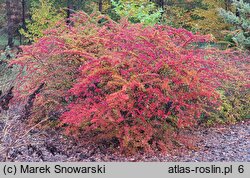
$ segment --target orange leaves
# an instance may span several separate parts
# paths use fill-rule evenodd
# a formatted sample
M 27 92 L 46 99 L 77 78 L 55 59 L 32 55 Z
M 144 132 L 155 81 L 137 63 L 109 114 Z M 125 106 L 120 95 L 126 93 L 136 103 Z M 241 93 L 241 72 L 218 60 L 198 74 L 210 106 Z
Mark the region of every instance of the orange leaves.
M 223 68 L 227 60 L 223 59 L 224 55 L 217 55 L 220 51 L 198 48 L 197 43 L 210 40 L 208 36 L 195 35 L 186 30 L 157 25 L 145 28 L 139 24 L 131 24 L 125 20 L 120 23 L 109 22 L 99 25 L 84 15 L 79 12 L 74 19 L 74 26 L 64 26 L 63 29 L 53 30 L 53 35 L 45 37 L 38 42 L 25 48 L 23 54 L 28 57 L 21 56 L 15 63 L 25 65 L 28 79 L 24 84 L 30 87 L 46 80 L 47 84 L 43 94 L 44 102 L 54 100 L 58 108 L 67 106 L 66 111 L 61 117 L 62 122 L 74 127 L 82 128 L 83 135 L 88 134 L 92 137 L 87 139 L 96 142 L 105 139 L 115 138 L 119 140 L 120 150 L 138 151 L 142 149 L 149 152 L 153 150 L 167 150 L 169 141 L 171 127 L 180 127 L 192 125 L 206 107 L 217 108 L 218 97 L 216 89 L 225 77 L 231 78 L 227 68 Z
M 119 139 L 121 148 L 129 150 L 143 148 L 146 152 L 155 149 L 165 150 L 163 144 L 168 142 L 165 136 L 167 126 L 171 126 L 165 121 L 168 119 L 178 127 L 188 126 L 195 123 L 195 119 L 199 117 L 202 109 L 210 103 L 213 103 L 215 108 L 216 84 L 220 82 L 220 78 L 217 78 L 219 72 L 224 75 L 217 63 L 218 59 L 209 57 L 213 52 L 208 49 L 197 49 L 194 44 L 200 42 L 208 41 L 210 37 L 195 35 L 183 29 L 175 29 L 170 27 L 162 26 L 149 27 L 142 30 L 142 25 L 129 24 L 126 20 L 118 24 L 112 23 L 106 24 L 108 29 L 103 28 L 100 34 L 105 40 L 102 55 L 99 59 L 91 60 L 84 65 L 81 69 L 81 73 L 78 80 L 81 84 L 75 84 L 72 89 L 78 96 L 77 100 L 70 105 L 70 110 L 64 114 L 63 118 L 72 117 L 77 113 L 71 111 L 75 111 L 74 104 L 80 103 L 84 110 L 87 108 L 91 111 L 82 119 L 83 124 L 90 121 L 93 124 L 92 131 L 97 127 L 102 130 L 110 129 L 108 133 L 104 132 L 100 133 L 104 137 L 110 138 L 110 134 Z M 159 139 L 151 141 L 155 138 Z
M 124 91 L 120 91 L 113 93 L 107 96 L 106 99 L 108 105 L 110 105 L 108 106 L 112 108 L 113 107 L 120 106 L 118 105 L 123 104 L 127 102 L 128 102 L 129 98 L 129 95 L 124 93 Z
M 163 90 L 170 91 L 171 90 L 169 84 L 169 80 L 167 79 L 163 81 L 162 88 Z

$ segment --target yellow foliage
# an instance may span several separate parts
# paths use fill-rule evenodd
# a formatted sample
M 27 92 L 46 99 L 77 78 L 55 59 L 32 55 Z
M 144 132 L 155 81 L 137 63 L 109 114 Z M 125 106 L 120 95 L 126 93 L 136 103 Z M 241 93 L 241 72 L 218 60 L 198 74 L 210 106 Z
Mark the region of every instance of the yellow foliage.
M 25 36 L 28 40 L 32 41 L 36 41 L 40 38 L 44 36 L 44 31 L 51 28 L 54 28 L 58 22 L 63 21 L 66 15 L 64 11 L 57 10 L 53 5 L 53 1 L 49 0 L 39 0 L 38 4 L 34 5 L 31 9 L 31 20 L 27 20 L 26 23 L 27 31 L 23 29 L 20 29 L 20 33 Z
M 111 8 L 111 4 L 110 0 L 103 0 L 103 11 L 101 12 L 106 13 L 107 13 L 110 8 Z
M 132 3 L 140 4 L 144 4 L 150 2 L 147 0 L 120 0 L 118 1 L 124 4 L 125 2 L 125 4 Z M 102 2 L 102 6 L 103 10 L 102 11 L 103 13 L 107 13 L 108 11 L 111 7 L 111 0 L 103 0 Z
M 190 12 L 181 7 L 175 6 L 166 6 L 164 16 L 165 20 L 167 24 L 172 26 L 176 28 L 184 27 L 184 28 L 188 26 L 189 21 L 191 20 L 190 17 Z
M 192 16 L 198 18 L 191 18 L 189 22 L 188 23 L 192 28 L 205 34 L 211 34 L 218 39 L 221 39 L 223 35 L 222 35 L 221 31 L 226 30 L 231 26 L 228 24 L 224 23 L 223 19 L 219 16 L 218 9 L 218 8 L 223 7 L 224 7 L 224 1 L 222 0 L 203 0 L 203 5 L 204 3 L 207 7 L 207 9 L 203 8 L 197 8 L 192 11 Z

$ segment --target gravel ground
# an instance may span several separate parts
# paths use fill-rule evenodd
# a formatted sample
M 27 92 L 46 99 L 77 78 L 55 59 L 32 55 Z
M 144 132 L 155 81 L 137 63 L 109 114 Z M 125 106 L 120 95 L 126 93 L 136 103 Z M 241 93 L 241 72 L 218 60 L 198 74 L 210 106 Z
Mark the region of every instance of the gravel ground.
M 200 135 L 200 139 L 197 143 L 197 147 L 201 149 L 197 150 L 198 151 L 190 150 L 183 155 L 177 156 L 173 156 L 173 161 L 187 161 L 198 162 L 202 161 L 207 162 L 227 162 L 231 161 L 240 162 L 250 162 L 250 146 L 249 142 L 250 134 L 250 121 L 244 122 L 233 125 L 222 126 L 207 128 L 199 128 L 196 132 L 195 130 L 195 135 Z
M 12 119 L 7 124 L 0 121 L 0 161 L 13 161 L 17 162 L 24 161 L 31 162 L 46 161 L 50 162 L 61 161 L 81 161 L 85 162 L 104 161 L 118 161 L 116 162 L 127 161 L 134 162 L 141 161 L 183 162 L 226 162 L 230 161 L 245 162 L 250 162 L 250 149 L 249 145 L 250 127 L 250 120 L 232 125 L 222 125 L 208 128 L 206 127 L 201 127 L 197 128 L 191 132 L 192 138 L 196 138 L 195 144 L 191 149 L 173 150 L 172 154 L 160 155 L 151 155 L 139 154 L 131 157 L 127 157 L 120 155 L 108 153 L 98 147 L 89 146 L 89 147 L 84 146 L 75 141 L 68 139 L 54 131 L 41 131 L 33 129 L 27 134 L 27 128 L 17 121 L 17 119 Z M 8 125 L 12 125 L 9 129 L 3 129 Z

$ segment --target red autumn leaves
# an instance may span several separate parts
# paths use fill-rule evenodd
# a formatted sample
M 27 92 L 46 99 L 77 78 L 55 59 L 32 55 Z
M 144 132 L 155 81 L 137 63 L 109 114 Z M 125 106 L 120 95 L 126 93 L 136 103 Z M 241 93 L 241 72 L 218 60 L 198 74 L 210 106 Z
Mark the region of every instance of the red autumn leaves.
M 126 21 L 118 23 L 109 21 L 103 24 L 92 22 L 85 16 L 80 13 L 75 16 L 74 26 L 69 27 L 65 26 L 49 35 L 40 41 L 52 37 L 56 39 L 53 44 L 54 53 L 49 53 L 48 49 L 35 44 L 26 49 L 37 53 L 43 50 L 45 55 L 42 59 L 34 59 L 33 55 L 28 55 L 33 67 L 37 68 L 36 79 L 31 78 L 29 85 L 33 82 L 37 85 L 39 81 L 46 80 L 48 84 L 46 99 L 64 97 L 67 102 L 67 110 L 61 117 L 61 121 L 75 128 L 81 128 L 81 135 L 93 133 L 89 139 L 94 142 L 106 139 L 115 138 L 119 140 L 121 150 L 140 150 L 151 151 L 157 149 L 166 151 L 174 127 L 178 128 L 193 125 L 207 107 L 217 108 L 219 103 L 219 96 L 216 90 L 224 78 L 230 78 L 230 74 L 222 67 L 228 61 L 215 54 L 220 51 L 212 49 L 204 49 L 196 47 L 199 43 L 209 41 L 209 37 L 197 35 L 183 29 L 176 29 L 166 26 L 143 27 L 139 24 L 132 24 Z M 60 96 L 54 97 L 48 91 L 59 91 Z M 49 71 L 54 67 L 57 73 L 50 76 Z M 22 58 L 15 62 L 20 64 Z M 39 65 L 42 60 L 44 65 Z

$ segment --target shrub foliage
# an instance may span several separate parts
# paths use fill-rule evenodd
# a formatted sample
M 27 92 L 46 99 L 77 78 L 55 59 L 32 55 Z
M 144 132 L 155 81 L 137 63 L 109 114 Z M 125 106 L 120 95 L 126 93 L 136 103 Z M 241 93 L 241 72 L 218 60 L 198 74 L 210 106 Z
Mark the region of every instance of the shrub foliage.
M 173 130 L 180 128 L 193 125 L 200 117 L 202 113 L 208 110 L 219 110 L 220 98 L 217 88 L 222 87 L 222 83 L 229 80 L 233 80 L 237 78 L 230 75 L 229 67 L 233 68 L 236 59 L 224 58 L 228 51 L 223 52 L 213 49 L 201 49 L 197 47 L 198 43 L 210 41 L 210 37 L 197 35 L 183 29 L 177 29 L 167 26 L 158 25 L 145 27 L 141 24 L 131 24 L 126 20 L 116 23 L 106 17 L 93 14 L 89 16 L 80 11 L 71 20 L 73 25 L 69 26 L 63 23 L 56 29 L 47 31 L 46 35 L 37 42 L 30 46 L 23 47 L 23 54 L 12 63 L 22 65 L 25 72 L 20 75 L 19 92 L 32 93 L 35 87 L 44 82 L 47 84 L 36 99 L 33 117 L 41 116 L 62 108 L 66 108 L 66 112 L 61 115 L 60 119 L 70 127 L 74 128 L 72 133 L 78 133 L 86 137 L 89 141 L 94 142 L 106 140 L 116 140 L 119 144 L 121 150 L 127 152 L 142 150 L 149 152 L 156 150 L 165 151 L 171 147 L 172 143 L 171 139 L 177 137 Z

